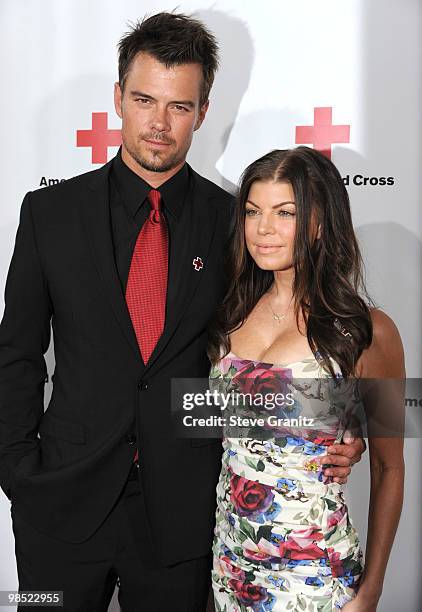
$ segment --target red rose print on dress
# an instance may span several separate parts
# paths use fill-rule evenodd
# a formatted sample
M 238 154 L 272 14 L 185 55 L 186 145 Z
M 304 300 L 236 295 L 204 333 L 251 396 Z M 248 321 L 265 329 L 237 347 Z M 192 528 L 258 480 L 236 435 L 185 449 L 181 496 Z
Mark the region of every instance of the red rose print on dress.
M 339 509 L 329 515 L 327 523 L 329 528 L 337 525 L 342 521 L 345 516 L 347 509 L 346 505 L 342 505 Z
M 274 494 L 272 488 L 268 486 L 255 481 L 249 480 L 241 476 L 233 474 L 230 480 L 231 496 L 231 500 L 239 516 L 251 518 L 267 511 L 273 502 L 274 498 Z
M 324 549 L 321 548 L 315 543 L 322 540 L 323 536 L 320 530 L 310 527 L 309 529 L 299 530 L 290 533 L 285 541 L 281 541 L 279 545 L 280 556 L 283 558 L 288 558 L 296 560 L 313 560 L 326 557 L 326 553 Z
M 344 570 L 342 561 L 340 557 L 340 553 L 336 551 L 331 546 L 327 550 L 328 556 L 330 563 L 333 577 L 340 577 L 344 575 Z
M 227 573 L 234 578 L 238 580 L 245 580 L 245 572 L 239 567 L 233 564 L 233 561 L 227 556 L 221 556 L 218 560 L 222 570 L 222 575 L 227 575 Z
M 254 610 L 256 605 L 266 601 L 268 598 L 268 594 L 266 588 L 250 584 L 246 584 L 240 580 L 230 579 L 228 583 L 233 590 L 239 602 L 246 606 L 250 606 Z
M 284 395 L 288 393 L 288 385 L 292 379 L 292 369 L 281 369 L 273 370 L 271 364 L 260 363 L 256 366 L 253 361 L 239 370 L 232 378 L 232 384 L 238 387 L 239 391 L 245 394 L 249 394 L 253 397 L 258 394 L 263 395 L 280 393 Z

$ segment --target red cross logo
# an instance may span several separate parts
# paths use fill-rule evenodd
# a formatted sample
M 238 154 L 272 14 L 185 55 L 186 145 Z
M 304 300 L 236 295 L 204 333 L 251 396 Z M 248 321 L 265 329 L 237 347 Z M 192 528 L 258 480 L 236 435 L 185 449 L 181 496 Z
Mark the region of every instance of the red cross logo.
M 196 271 L 200 271 L 203 267 L 203 262 L 201 258 L 199 257 L 197 257 L 193 259 L 193 265 Z
M 77 147 L 92 147 L 92 163 L 106 163 L 108 160 L 108 147 L 113 146 L 120 146 L 121 142 L 121 129 L 108 129 L 107 125 L 108 121 L 107 112 L 92 112 L 92 130 L 77 130 Z
M 350 125 L 332 125 L 332 107 L 318 107 L 314 109 L 314 126 L 296 126 L 296 136 L 295 140 L 296 144 L 312 144 L 314 148 L 320 151 L 331 160 L 332 143 L 350 143 Z

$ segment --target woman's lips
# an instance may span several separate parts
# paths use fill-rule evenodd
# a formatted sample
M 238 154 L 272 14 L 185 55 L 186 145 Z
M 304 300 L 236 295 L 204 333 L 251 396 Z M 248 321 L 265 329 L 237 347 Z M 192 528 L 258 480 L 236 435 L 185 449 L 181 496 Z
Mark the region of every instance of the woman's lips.
M 259 252 L 264 254 L 277 252 L 282 247 L 278 245 L 263 245 L 257 244 L 255 245 L 258 251 Z

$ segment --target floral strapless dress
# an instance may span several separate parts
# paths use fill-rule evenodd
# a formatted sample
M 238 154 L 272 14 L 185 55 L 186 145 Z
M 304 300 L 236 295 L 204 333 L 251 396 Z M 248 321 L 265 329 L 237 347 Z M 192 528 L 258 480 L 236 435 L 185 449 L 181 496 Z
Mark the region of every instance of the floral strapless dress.
M 216 612 L 329 612 L 340 609 L 355 596 L 363 569 L 362 554 L 357 533 L 351 521 L 341 485 L 324 476 L 315 459 L 326 452 L 328 446 L 341 441 L 346 425 L 349 406 L 339 399 L 328 402 L 330 415 L 325 414 L 325 431 L 285 431 L 267 439 L 244 437 L 223 437 L 222 469 L 217 487 L 217 505 L 213 552 L 212 579 Z M 236 387 L 236 380 L 250 381 L 249 390 L 269 389 L 274 381 L 311 380 L 303 395 L 312 405 L 313 412 L 319 401 L 327 411 L 327 399 L 319 383 L 325 379 L 333 379 L 315 356 L 287 365 L 277 365 L 242 359 L 230 353 L 211 369 L 210 382 L 214 386 L 223 380 Z M 284 412 L 296 417 L 305 409 L 299 400 Z M 332 362 L 339 380 L 341 375 L 338 365 Z

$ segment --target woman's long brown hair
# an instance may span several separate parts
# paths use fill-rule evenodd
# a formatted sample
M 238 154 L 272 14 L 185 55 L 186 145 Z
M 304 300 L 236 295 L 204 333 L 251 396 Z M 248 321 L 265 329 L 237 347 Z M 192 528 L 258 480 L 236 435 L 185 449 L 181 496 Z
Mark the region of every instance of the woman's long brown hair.
M 293 190 L 296 206 L 296 230 L 293 261 L 294 269 L 293 300 L 297 323 L 301 312 L 306 323 L 308 341 L 312 351 L 318 352 L 333 376 L 334 372 L 329 358 L 334 359 L 340 367 L 344 377 L 351 375 L 362 352 L 372 342 L 372 324 L 367 302 L 371 303 L 366 290 L 363 275 L 363 262 L 353 228 L 348 194 L 341 176 L 333 163 L 321 153 L 308 147 L 301 146 L 294 149 L 274 150 L 250 164 L 245 170 L 241 178 L 227 260 L 230 286 L 209 330 L 209 358 L 213 364 L 230 351 L 230 333 L 241 327 L 259 300 L 270 288 L 274 280 L 273 272 L 260 269 L 248 252 L 245 241 L 245 207 L 252 184 L 256 181 L 290 182 Z M 320 226 L 320 238 L 311 239 L 311 219 L 313 215 Z

